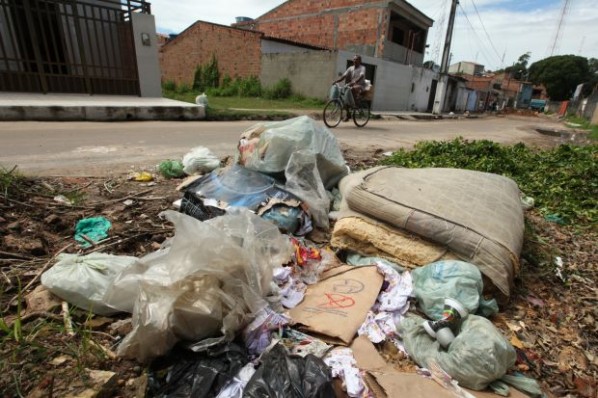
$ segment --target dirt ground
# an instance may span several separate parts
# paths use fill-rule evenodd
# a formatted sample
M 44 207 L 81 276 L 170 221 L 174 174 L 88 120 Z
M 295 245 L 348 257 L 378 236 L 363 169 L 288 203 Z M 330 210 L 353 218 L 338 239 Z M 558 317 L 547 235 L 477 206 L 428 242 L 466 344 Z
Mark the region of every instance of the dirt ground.
M 70 306 L 67 318 L 60 302 L 40 291 L 40 274 L 55 263 L 55 257 L 60 253 L 86 254 L 97 251 L 120 255 L 142 256 L 157 249 L 166 238 L 173 235 L 172 226 L 157 217 L 160 212 L 172 207 L 172 202 L 183 195 L 174 188 L 182 181 L 158 179 L 153 183 L 141 183 L 123 178 L 31 178 L 20 181 L 10 190 L 0 193 L 0 308 L 5 324 L 0 332 L 0 396 L 61 397 L 83 391 L 90 382 L 88 369 L 116 372 L 114 396 L 131 397 L 144 385 L 144 365 L 114 357 L 115 348 L 130 328 L 123 320 L 127 316 L 99 317 Z M 518 361 L 513 371 L 539 380 L 548 396 L 596 397 L 598 374 L 598 314 L 596 280 L 598 268 L 597 232 L 546 222 L 536 210 L 527 213 L 528 232 L 522 257 L 523 264 L 512 299 L 492 321 L 507 336 L 518 351 Z M 75 224 L 79 219 L 102 215 L 112 222 L 108 240 L 82 250 L 73 238 Z M 354 168 L 372 165 L 382 154 L 378 151 L 366 158 L 354 159 L 349 152 L 345 154 Z M 387 358 L 403 369 L 408 369 L 405 359 L 383 347 L 379 347 Z M 60 203 L 53 198 L 61 194 L 75 204 Z M 562 259 L 562 268 L 555 266 L 557 256 Z M 70 318 L 72 330 L 67 326 Z

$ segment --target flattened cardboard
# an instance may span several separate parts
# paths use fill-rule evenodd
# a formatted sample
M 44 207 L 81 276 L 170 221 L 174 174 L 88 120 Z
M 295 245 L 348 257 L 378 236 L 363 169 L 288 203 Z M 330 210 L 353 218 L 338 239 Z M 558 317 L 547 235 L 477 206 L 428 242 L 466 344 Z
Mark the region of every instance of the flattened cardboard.
M 295 323 L 303 325 L 306 330 L 332 337 L 338 338 L 345 346 L 350 344 L 359 328 L 363 323 L 367 314 L 377 299 L 384 279 L 375 267 L 364 267 L 342 266 L 322 274 L 320 282 L 308 287 L 303 302 L 289 312 L 291 317 Z
M 393 368 L 392 365 L 386 363 L 374 346 L 366 337 L 361 336 L 355 340 L 351 346 L 358 367 L 363 370 L 367 371 L 366 378 L 368 385 L 377 398 L 396 397 L 423 398 L 455 398 L 454 394 L 441 386 L 434 381 L 415 374 L 400 372 Z M 478 391 L 463 389 L 477 398 L 500 398 L 500 396 L 490 391 Z M 511 386 L 509 398 L 529 398 L 528 396 L 512 387 Z

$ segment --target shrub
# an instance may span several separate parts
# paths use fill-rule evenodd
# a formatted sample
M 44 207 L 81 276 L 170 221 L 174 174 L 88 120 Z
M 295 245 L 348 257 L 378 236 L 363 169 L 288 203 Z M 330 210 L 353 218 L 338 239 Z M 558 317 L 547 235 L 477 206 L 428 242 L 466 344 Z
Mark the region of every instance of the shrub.
M 176 92 L 180 94 L 185 94 L 191 91 L 192 89 L 190 85 L 186 83 L 182 83 L 177 86 Z
M 198 65 L 196 68 L 194 76 L 193 89 L 196 91 L 203 91 L 205 87 L 203 79 L 204 70 L 202 66 Z
M 245 79 L 240 79 L 238 82 L 238 95 L 242 97 L 259 97 L 262 93 L 262 89 L 261 84 L 258 78 L 254 76 L 251 76 Z
M 276 83 L 273 87 L 264 90 L 264 96 L 268 99 L 284 99 L 289 98 L 292 94 L 292 86 L 291 81 L 287 78 L 283 78 Z
M 167 91 L 175 91 L 176 89 L 176 84 L 174 81 L 170 80 L 169 80 L 163 83 L 163 89 Z

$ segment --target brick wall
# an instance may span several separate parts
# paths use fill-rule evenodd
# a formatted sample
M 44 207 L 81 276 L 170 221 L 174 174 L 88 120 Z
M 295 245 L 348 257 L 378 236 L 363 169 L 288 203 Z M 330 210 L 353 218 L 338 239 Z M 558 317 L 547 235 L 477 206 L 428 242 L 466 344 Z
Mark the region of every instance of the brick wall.
M 211 59 L 213 53 L 218 61 L 221 78 L 228 74 L 231 78 L 255 76 L 259 78 L 261 61 L 261 33 L 242 30 L 214 24 L 198 21 L 172 41 L 163 46 L 160 51 L 160 63 L 163 82 L 173 81 L 178 84 L 183 83 L 192 84 L 196 67 L 208 63 Z
M 313 13 L 314 14 L 320 13 L 323 10 L 330 10 L 338 8 L 353 7 L 360 6 L 371 3 L 388 3 L 378 0 L 290 0 L 280 6 L 273 9 L 259 18 L 260 20 L 264 20 L 295 16 Z
M 255 23 L 255 29 L 264 33 L 269 36 L 278 37 L 334 49 L 348 49 L 361 46 L 380 47 L 379 36 L 385 35 L 388 24 L 387 2 L 356 0 L 292 0 L 262 16 Z

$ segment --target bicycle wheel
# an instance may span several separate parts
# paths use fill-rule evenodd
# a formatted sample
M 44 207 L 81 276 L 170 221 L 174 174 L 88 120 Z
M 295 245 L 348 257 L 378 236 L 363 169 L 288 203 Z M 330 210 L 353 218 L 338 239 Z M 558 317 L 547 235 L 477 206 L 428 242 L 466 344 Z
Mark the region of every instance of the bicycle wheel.
M 326 105 L 323 112 L 323 120 L 326 126 L 333 128 L 339 125 L 341 121 L 342 117 L 342 103 L 338 100 L 330 100 Z
M 364 127 L 368 122 L 370 118 L 370 106 L 368 102 L 362 99 L 353 111 L 353 118 L 354 124 L 358 127 Z

